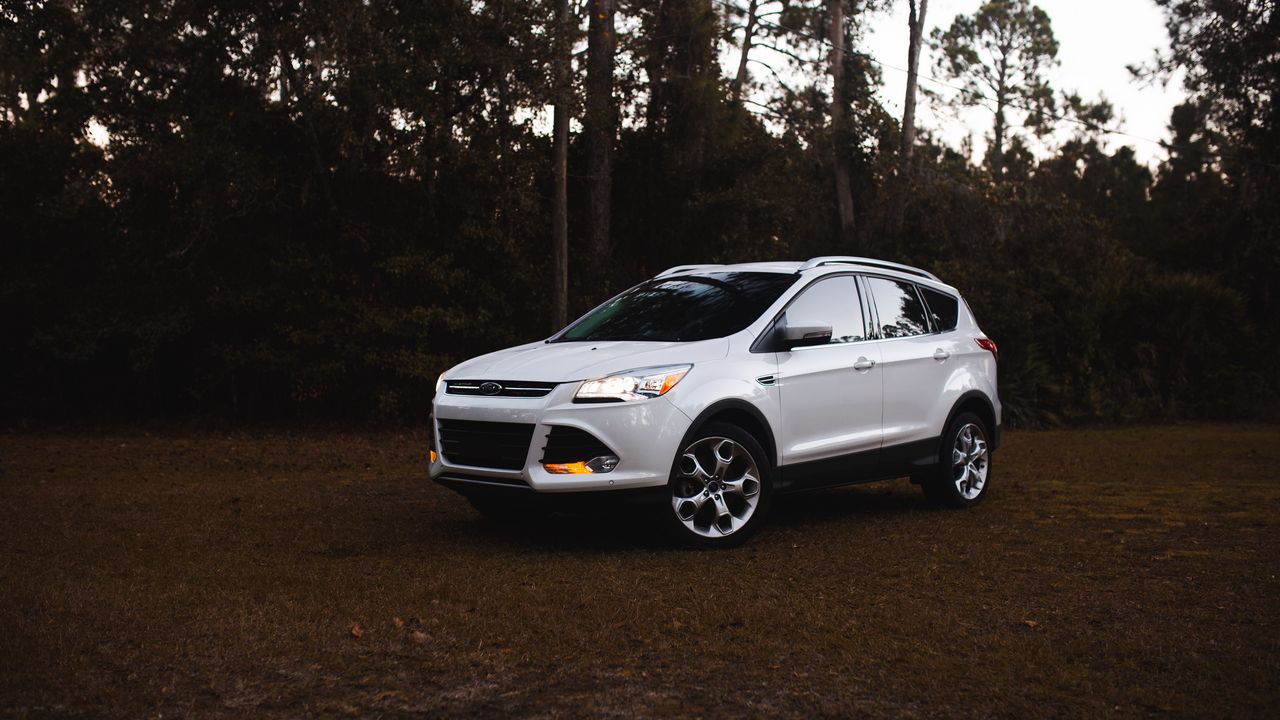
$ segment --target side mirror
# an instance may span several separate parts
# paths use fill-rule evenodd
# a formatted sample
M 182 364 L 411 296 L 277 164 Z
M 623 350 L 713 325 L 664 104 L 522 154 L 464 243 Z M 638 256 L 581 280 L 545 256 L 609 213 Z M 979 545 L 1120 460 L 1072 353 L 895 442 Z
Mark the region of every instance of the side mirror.
M 776 326 L 775 335 L 775 343 L 779 350 L 789 350 L 799 347 L 822 345 L 829 343 L 832 335 L 832 329 L 831 325 L 818 322 L 804 321 L 791 322 L 784 316 Z

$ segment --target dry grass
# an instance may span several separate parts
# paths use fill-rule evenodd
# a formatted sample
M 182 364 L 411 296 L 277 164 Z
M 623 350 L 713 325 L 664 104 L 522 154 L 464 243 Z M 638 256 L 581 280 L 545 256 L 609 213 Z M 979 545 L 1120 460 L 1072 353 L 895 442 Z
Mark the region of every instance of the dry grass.
M 1280 532 L 1280 428 L 1273 426 L 1183 426 L 1009 434 L 988 503 L 966 513 L 931 509 L 906 480 L 797 497 L 779 505 L 772 526 L 741 550 L 711 553 L 668 549 L 639 524 L 570 519 L 511 529 L 483 520 L 461 499 L 423 480 L 422 435 L 12 435 L 0 437 L 0 715 L 27 716 L 763 716 L 1081 717 L 1120 716 L 1275 717 L 1280 710 Z

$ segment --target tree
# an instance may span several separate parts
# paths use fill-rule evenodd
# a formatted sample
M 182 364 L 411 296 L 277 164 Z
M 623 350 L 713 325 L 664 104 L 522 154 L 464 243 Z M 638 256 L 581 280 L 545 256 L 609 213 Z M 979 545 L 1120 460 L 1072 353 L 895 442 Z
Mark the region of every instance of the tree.
M 841 240 L 851 244 L 854 238 L 855 222 L 849 163 L 846 151 L 848 130 L 845 119 L 846 93 L 844 72 L 845 62 L 845 43 L 844 0 L 828 0 L 827 6 L 829 17 L 828 41 L 830 45 L 829 62 L 829 72 L 832 82 L 830 110 L 832 141 L 832 155 Z
M 612 170 L 613 146 L 617 130 L 617 107 L 613 95 L 616 42 L 615 31 L 616 0 L 588 0 L 589 32 L 583 127 L 586 146 L 588 186 L 588 229 L 591 257 L 590 265 L 597 278 L 608 285 L 609 265 L 613 249 L 611 234 Z
M 742 89 L 748 78 L 748 65 L 759 21 L 758 11 L 759 5 L 759 0 L 750 0 L 746 13 L 746 17 L 736 73 L 730 85 L 732 103 L 737 104 L 740 100 Z
M 1044 72 L 1056 61 L 1058 47 L 1047 13 L 1027 0 L 988 0 L 972 16 L 958 15 L 945 32 L 940 28 L 934 31 L 931 44 L 940 54 L 936 61 L 936 70 L 947 79 L 960 81 L 963 85 L 955 102 L 964 105 L 988 107 L 994 114 L 992 138 L 987 153 L 988 166 L 997 177 L 1001 175 L 1008 132 L 1008 112 L 1012 109 L 1023 112 L 1025 125 L 1039 129 L 1044 127 L 1045 115 L 1054 109 L 1054 97 Z
M 760 58 L 760 51 L 797 63 L 803 77 L 812 71 L 812 62 L 796 54 L 791 47 L 800 36 L 794 34 L 799 25 L 807 25 L 810 18 L 819 14 L 803 0 L 751 0 L 745 9 L 735 3 L 723 3 L 726 30 L 732 32 L 741 30 L 741 37 L 735 44 L 738 61 L 729 85 L 731 103 L 761 108 L 769 115 L 774 110 L 767 105 L 742 96 L 752 80 L 751 66 L 755 65 L 767 71 L 776 90 L 787 92 L 791 90 L 792 81 L 787 80 L 775 65 Z M 819 8 L 827 0 L 818 0 Z M 817 35 L 825 36 L 824 28 Z
M 1275 101 L 1280 88 L 1280 9 L 1273 0 L 1156 0 L 1165 13 L 1170 50 L 1158 58 L 1156 70 L 1167 80 L 1174 69 L 1184 70 L 1183 81 L 1214 149 L 1216 170 L 1227 184 L 1231 200 L 1223 206 L 1216 241 L 1231 277 L 1243 278 L 1250 301 L 1271 332 L 1280 336 L 1280 315 L 1275 309 L 1280 280 L 1280 205 L 1275 200 L 1276 187 L 1280 184 L 1280 108 Z M 1189 108 L 1174 116 L 1175 132 L 1188 124 L 1193 113 Z
M 553 110 L 554 185 L 552 262 L 553 266 L 553 301 L 552 330 L 564 327 L 567 322 L 568 290 L 568 195 L 567 178 L 570 102 L 570 14 L 568 0 L 556 0 L 555 83 L 555 102 Z
M 1191 97 L 1172 116 L 1168 156 L 1154 179 L 1127 146 L 1111 146 L 1112 108 L 1067 95 L 1058 102 L 1079 130 L 1057 147 L 1029 148 L 1025 132 L 1004 132 L 1000 187 L 957 150 L 917 136 L 908 177 L 899 171 L 900 125 L 877 101 L 877 68 L 858 48 L 860 16 L 887 0 L 757 0 L 736 0 L 435 0 L 428 2 L 126 0 L 110 3 L 13 1 L 0 5 L 0 374 L 11 380 L 0 397 L 0 419 L 133 418 L 192 415 L 421 420 L 441 371 L 467 356 L 544 337 L 544 320 L 562 314 L 564 256 L 551 258 L 570 238 L 586 269 L 571 278 L 585 300 L 674 264 L 804 257 L 848 251 L 832 165 L 845 163 L 860 249 L 931 267 L 960 289 L 1002 347 L 1002 395 L 1014 423 L 1274 409 L 1280 380 L 1275 304 L 1276 212 L 1275 12 L 1257 0 L 1166 0 L 1174 49 L 1161 68 L 1187 67 Z M 591 87 L 592 116 L 579 112 L 578 83 Z M 1011 95 L 1006 108 L 1016 127 L 1025 102 Z M 555 107 L 550 133 L 536 120 L 549 104 Z M 580 143 L 568 129 L 571 115 L 585 122 Z
M 642 214 L 631 216 L 630 243 L 643 259 L 661 264 L 657 258 L 672 259 L 671 265 L 688 256 L 705 221 L 698 205 L 708 183 L 717 181 L 710 169 L 717 143 L 730 130 L 728 120 L 724 79 L 717 55 L 717 41 L 722 38 L 719 14 L 710 0 L 682 0 L 678 2 L 649 3 L 638 10 L 639 27 L 631 61 L 646 75 L 648 92 L 639 96 L 637 104 L 643 103 L 643 124 L 627 134 L 637 152 L 626 159 L 634 170 L 628 195 L 643 208 Z M 661 214 L 651 212 L 657 206 L 665 209 Z
M 915 117 L 917 94 L 919 58 L 923 39 L 923 31 L 927 10 L 928 0 L 920 0 L 917 7 L 917 0 L 909 0 L 909 16 L 908 20 L 909 30 L 908 71 L 903 110 L 900 152 L 904 169 L 909 168 L 914 149 L 916 134 Z
M 1071 135 L 1056 151 L 1055 155 L 1041 159 L 1034 170 L 1036 187 L 1047 196 L 1071 200 L 1106 221 L 1112 236 L 1132 249 L 1147 252 L 1159 233 L 1152 233 L 1150 194 L 1153 178 L 1149 169 L 1137 161 L 1132 148 L 1123 145 L 1108 153 L 1107 136 L 1116 123 L 1114 106 L 1102 95 L 1092 102 L 1073 92 L 1061 95 L 1062 117 L 1070 121 Z
M 1169 127 L 1171 139 L 1166 145 L 1168 156 L 1160 168 L 1159 179 L 1151 191 L 1152 205 L 1162 224 L 1159 232 L 1150 233 L 1147 254 L 1174 269 L 1190 271 L 1206 267 L 1218 268 L 1232 264 L 1224 254 L 1231 245 L 1222 235 L 1222 220 L 1232 209 L 1229 179 L 1223 176 L 1218 155 L 1214 150 L 1213 133 L 1205 127 L 1206 116 L 1195 101 L 1181 104 L 1172 109 Z

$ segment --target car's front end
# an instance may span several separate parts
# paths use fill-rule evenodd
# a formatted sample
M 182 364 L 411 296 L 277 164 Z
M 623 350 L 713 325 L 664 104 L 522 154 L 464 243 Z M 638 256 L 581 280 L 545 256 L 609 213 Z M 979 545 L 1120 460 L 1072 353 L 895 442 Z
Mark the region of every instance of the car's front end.
M 687 364 L 560 381 L 533 381 L 473 373 L 464 365 L 440 380 L 434 405 L 432 478 L 463 493 L 500 492 L 576 493 L 664 486 L 670 473 L 672 456 L 692 420 L 665 396 L 692 368 Z M 655 388 L 635 390 L 647 380 Z

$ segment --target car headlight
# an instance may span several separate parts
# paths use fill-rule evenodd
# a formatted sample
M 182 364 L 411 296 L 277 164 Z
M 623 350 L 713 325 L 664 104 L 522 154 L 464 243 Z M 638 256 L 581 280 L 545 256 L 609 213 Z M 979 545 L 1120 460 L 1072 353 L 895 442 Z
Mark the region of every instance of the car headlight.
M 620 402 L 642 400 L 658 397 L 670 391 L 688 372 L 693 365 L 679 365 L 675 366 L 652 367 L 626 371 L 598 379 L 584 381 L 575 394 L 573 402 L 586 403 Z

